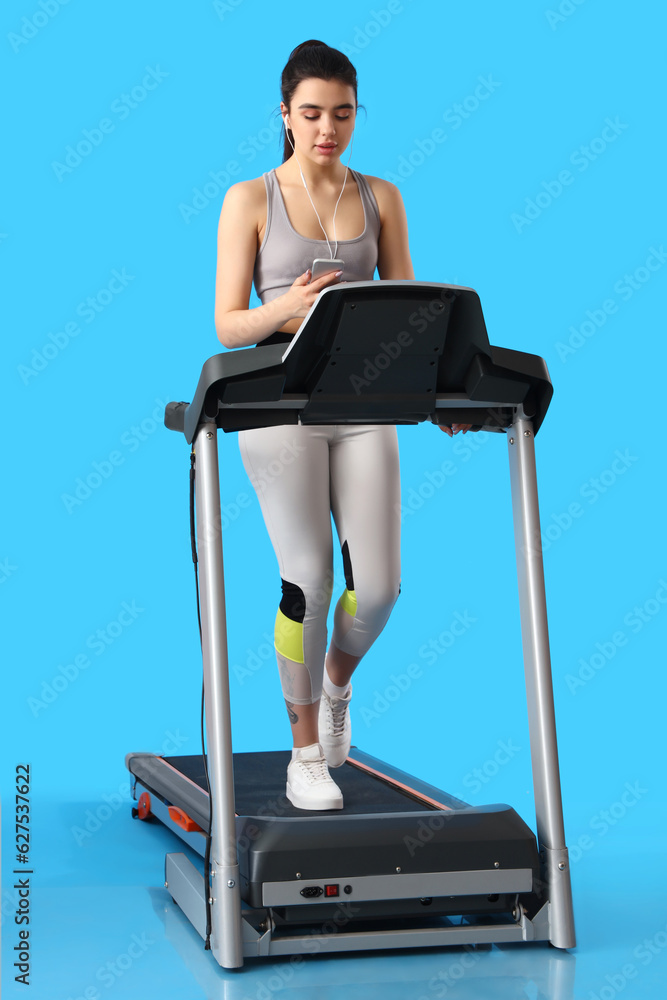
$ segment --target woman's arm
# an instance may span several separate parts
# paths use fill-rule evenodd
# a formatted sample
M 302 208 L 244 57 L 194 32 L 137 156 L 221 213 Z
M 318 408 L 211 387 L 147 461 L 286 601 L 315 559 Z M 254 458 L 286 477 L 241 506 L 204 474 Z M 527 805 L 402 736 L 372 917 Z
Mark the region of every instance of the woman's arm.
M 381 228 L 378 243 L 378 272 L 380 280 L 415 280 L 409 248 L 407 219 L 405 209 L 400 191 L 394 184 L 383 179 L 372 177 L 372 186 L 380 214 Z
M 257 249 L 256 207 L 251 181 L 234 183 L 227 191 L 222 206 L 218 227 L 215 307 L 215 325 L 218 338 L 226 348 L 246 347 L 262 341 L 294 315 L 283 296 L 256 308 L 248 309 Z
M 223 202 L 218 229 L 218 247 L 216 276 L 215 323 L 218 338 L 225 347 L 232 348 L 248 347 L 264 340 L 274 331 L 296 332 L 323 288 L 337 281 L 335 274 L 330 272 L 310 281 L 310 269 L 297 277 L 288 291 L 264 305 L 248 309 L 257 249 L 257 206 L 251 181 L 237 183 L 228 189 Z

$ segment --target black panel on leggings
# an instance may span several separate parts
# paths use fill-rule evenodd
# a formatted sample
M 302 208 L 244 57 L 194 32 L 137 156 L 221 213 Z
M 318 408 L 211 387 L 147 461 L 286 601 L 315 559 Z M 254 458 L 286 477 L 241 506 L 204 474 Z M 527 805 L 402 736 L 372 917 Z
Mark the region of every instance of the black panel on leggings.
M 354 592 L 354 586 L 352 570 L 347 539 L 342 546 L 342 551 L 343 565 L 346 584 L 346 589 L 350 592 Z
M 284 616 L 298 623 L 303 623 L 305 616 L 305 596 L 302 589 L 296 585 L 281 578 L 282 586 L 282 596 L 280 604 L 280 609 Z

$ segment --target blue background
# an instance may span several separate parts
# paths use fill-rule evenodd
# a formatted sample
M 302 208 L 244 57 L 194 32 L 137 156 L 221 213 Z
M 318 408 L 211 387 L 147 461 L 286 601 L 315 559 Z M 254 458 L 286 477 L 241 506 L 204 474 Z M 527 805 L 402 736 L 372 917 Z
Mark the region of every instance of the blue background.
M 451 960 L 442 953 L 309 961 L 293 983 L 270 982 L 270 963 L 232 982 L 198 946 L 179 914 L 171 916 L 184 948 L 160 940 L 120 978 L 101 986 L 95 972 L 153 923 L 164 900 L 162 858 L 172 839 L 131 823 L 127 751 L 198 753 L 201 674 L 188 530 L 188 446 L 161 425 L 164 403 L 191 398 L 204 359 L 221 350 L 213 322 L 217 222 L 226 188 L 280 164 L 279 78 L 292 47 L 313 36 L 347 52 L 358 71 L 360 103 L 351 167 L 396 182 L 406 207 L 415 277 L 474 287 L 480 296 L 491 343 L 544 356 L 554 385 L 554 399 L 536 444 L 552 659 L 567 840 L 571 853 L 578 950 L 558 957 L 545 945 L 511 952 L 513 962 L 531 959 L 516 981 L 498 959 L 491 978 L 514 996 L 549 996 L 540 962 L 578 963 L 573 996 L 652 996 L 667 976 L 663 740 L 667 565 L 663 513 L 665 210 L 664 183 L 664 10 L 657 3 L 531 2 L 315 4 L 298 0 L 283 9 L 262 0 L 193 4 L 33 2 L 4 4 L 2 85 L 14 95 L 4 108 L 5 158 L 0 244 L 6 291 L 3 387 L 7 416 L 1 592 L 6 625 L 2 737 L 4 983 L 12 997 L 14 765 L 29 762 L 32 780 L 34 892 L 33 998 L 79 996 L 93 983 L 103 996 L 142 996 L 149 982 L 167 997 L 248 996 L 291 988 L 323 996 L 378 987 L 382 996 L 438 996 L 429 980 Z M 389 623 L 355 675 L 352 719 L 355 744 L 473 803 L 508 802 L 534 825 L 506 444 L 501 434 L 449 439 L 431 425 L 399 428 L 403 499 L 421 497 L 403 524 L 402 593 Z M 235 751 L 285 748 L 291 738 L 270 642 L 279 590 L 278 568 L 234 436 L 219 434 Z M 418 650 L 448 628 L 457 611 L 475 622 L 432 664 Z M 413 662 L 421 672 L 398 697 L 392 684 Z M 481 995 L 476 970 L 457 985 L 458 996 Z M 435 490 L 425 485 L 448 458 L 456 470 Z M 94 139 L 86 154 L 59 168 L 87 131 Z M 150 86 L 130 108 L 123 100 L 151 71 Z M 635 950 L 646 938 L 655 945 L 646 963 Z

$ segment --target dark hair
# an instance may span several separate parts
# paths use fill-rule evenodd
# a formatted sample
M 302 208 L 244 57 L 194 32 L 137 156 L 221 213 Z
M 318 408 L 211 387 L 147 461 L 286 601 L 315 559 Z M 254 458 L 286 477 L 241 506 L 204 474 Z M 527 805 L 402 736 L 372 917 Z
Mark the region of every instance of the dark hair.
M 355 68 L 344 53 L 318 40 L 311 39 L 300 44 L 291 53 L 281 76 L 281 94 L 283 102 L 290 108 L 294 93 L 300 83 L 306 79 L 315 78 L 327 80 L 335 79 L 352 87 L 357 102 L 357 76 Z M 287 130 L 291 133 L 291 129 L 285 127 L 283 122 L 283 163 L 294 154 L 287 136 Z

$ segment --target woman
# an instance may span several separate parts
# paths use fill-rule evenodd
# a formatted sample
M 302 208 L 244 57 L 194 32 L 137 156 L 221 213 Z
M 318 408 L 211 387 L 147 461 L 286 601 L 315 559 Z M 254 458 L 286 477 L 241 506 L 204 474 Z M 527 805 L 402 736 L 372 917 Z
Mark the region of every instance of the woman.
M 356 666 L 383 629 L 400 591 L 400 480 L 396 427 L 392 425 L 288 425 L 242 430 L 238 435 L 243 464 L 256 491 L 280 569 L 283 590 L 274 631 L 278 669 L 293 736 L 292 758 L 287 771 L 286 797 L 299 809 L 342 809 L 343 797 L 327 768 L 343 765 L 350 747 L 350 680 Z M 356 71 L 344 54 L 312 39 L 294 49 L 283 72 L 281 111 L 286 132 L 282 164 L 259 178 L 234 184 L 226 193 L 219 222 L 215 317 L 218 338 L 225 347 L 236 348 L 290 341 L 322 289 L 341 280 L 335 269 L 310 281 L 311 263 L 316 257 L 343 258 L 346 281 L 372 280 L 376 266 L 381 279 L 415 279 L 409 251 L 406 215 L 399 190 L 389 182 L 342 167 L 341 156 L 352 140 L 358 104 Z M 332 512 L 342 550 L 346 587 L 336 605 L 331 645 L 326 653 L 327 621 L 333 582 Z M 247 309 L 253 279 L 261 307 Z

